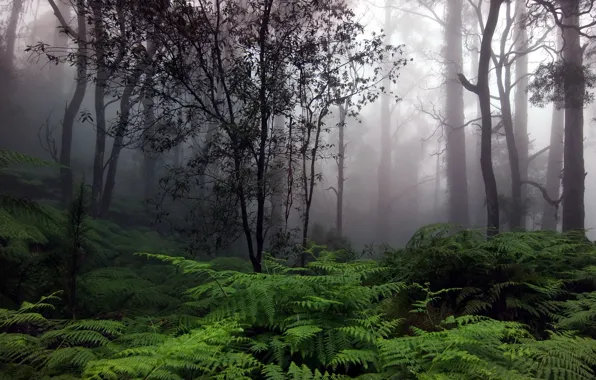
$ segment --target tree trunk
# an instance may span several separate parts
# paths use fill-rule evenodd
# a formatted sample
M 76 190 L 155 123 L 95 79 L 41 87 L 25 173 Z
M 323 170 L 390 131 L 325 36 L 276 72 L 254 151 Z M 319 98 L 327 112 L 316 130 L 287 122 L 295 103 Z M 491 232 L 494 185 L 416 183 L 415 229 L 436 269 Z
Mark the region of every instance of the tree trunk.
M 380 153 L 380 158 L 378 170 L 378 191 L 377 214 L 377 221 L 376 230 L 378 242 L 382 243 L 387 241 L 389 230 L 390 201 L 391 189 L 391 152 L 389 96 L 384 94 L 381 99 L 381 130 Z M 385 78 L 383 82 L 388 82 Z M 388 85 L 388 83 L 382 85 Z
M 105 91 L 108 78 L 108 72 L 106 66 L 106 58 L 104 52 L 104 26 L 101 1 L 95 0 L 91 2 L 91 7 L 93 14 L 93 31 L 96 43 L 97 75 L 95 86 L 95 103 L 96 129 L 95 152 L 94 157 L 91 202 L 91 212 L 93 216 L 98 216 L 100 211 L 100 202 L 101 192 L 103 188 L 104 168 L 104 159 L 106 143 Z
M 145 151 L 143 155 L 144 159 L 143 166 L 143 176 L 144 180 L 143 195 L 145 200 L 148 200 L 155 196 L 156 182 L 156 171 L 158 158 L 155 152 L 149 151 Z
M 275 115 L 273 119 L 273 137 L 276 142 L 274 156 L 274 167 L 271 176 L 272 180 L 271 187 L 271 218 L 270 227 L 273 232 L 272 237 L 278 237 L 280 232 L 283 230 L 283 209 L 284 187 L 283 175 L 284 171 L 284 156 L 282 153 L 284 149 L 284 140 L 285 119 L 284 115 Z
M 104 189 L 101 195 L 100 211 L 99 216 L 104 218 L 108 216 L 110 206 L 113 195 L 113 191 L 115 186 L 117 169 L 119 156 L 124 145 L 124 138 L 128 125 L 128 120 L 132 106 L 131 101 L 132 93 L 134 88 L 134 84 L 128 84 L 123 93 L 120 103 L 120 113 L 116 133 L 108 163 L 108 169 Z
M 577 0 L 561 1 L 564 15 L 563 23 L 569 27 L 563 28 L 563 37 L 564 43 L 562 55 L 565 69 L 565 78 L 564 82 L 565 102 L 564 160 L 563 181 L 563 204 L 562 227 L 563 231 L 584 230 L 585 208 L 584 210 L 585 170 L 583 144 L 583 130 L 584 118 L 583 114 L 585 86 L 585 80 L 582 67 L 583 63 L 583 50 L 580 44 L 579 21 L 579 5 Z
M 259 72 L 261 85 L 259 89 L 260 113 L 260 128 L 258 152 L 256 165 L 257 175 L 257 192 L 256 196 L 257 200 L 256 235 L 256 249 L 254 252 L 254 259 L 251 258 L 255 272 L 261 268 L 261 264 L 265 240 L 265 232 L 264 228 L 265 218 L 265 204 L 267 193 L 266 173 L 267 169 L 267 151 L 269 135 L 268 131 L 271 112 L 269 108 L 267 83 L 267 46 L 269 39 L 270 25 L 273 0 L 267 0 L 264 5 L 263 10 L 259 33 Z M 254 267 L 255 262 L 259 263 L 259 267 Z
M 550 143 L 546 175 L 546 184 L 545 186 L 547 193 L 551 200 L 558 201 L 560 195 L 561 177 L 563 166 L 565 109 L 557 109 L 557 104 L 553 103 L 552 119 L 550 137 Z M 557 230 L 558 218 L 558 207 L 554 206 L 545 199 L 543 202 L 543 211 L 541 228 L 544 230 Z M 557 41 L 557 50 L 559 51 L 563 48 L 562 36 L 559 34 Z
M 156 170 L 158 159 L 158 153 L 152 149 L 151 139 L 156 129 L 156 121 L 153 96 L 151 92 L 154 85 L 153 72 L 151 69 L 144 84 L 142 104 L 143 106 L 143 144 L 142 148 L 143 152 L 143 177 L 144 181 L 143 194 L 145 200 L 151 199 L 155 194 L 156 182 Z
M 66 80 L 67 65 L 63 64 L 52 69 L 57 71 L 53 80 L 54 80 L 59 91 L 64 94 L 69 91 L 70 85 L 70 80 Z M 60 20 L 56 20 L 56 28 L 53 37 L 53 48 L 68 50 L 68 34 L 64 32 L 64 30 L 61 24 Z M 72 6 L 69 2 L 59 1 L 57 4 L 58 10 L 66 22 L 69 22 L 72 14 Z M 33 45 L 39 41 L 33 41 Z
M 558 109 L 553 105 L 549 154 L 548 159 L 546 175 L 546 191 L 551 200 L 558 201 L 560 196 L 561 176 L 563 167 L 564 133 L 565 111 L 562 109 Z M 558 208 L 553 205 L 546 200 L 543 201 L 542 230 L 557 230 L 558 218 Z
M 462 12 L 463 0 L 448 0 L 447 5 L 447 20 L 445 32 L 446 43 L 445 48 L 447 89 L 446 100 L 446 132 L 447 176 L 449 207 L 449 222 L 459 226 L 469 227 L 468 183 L 466 165 L 466 150 L 464 122 L 464 108 L 463 89 L 457 79 L 457 73 L 462 71 L 463 65 L 462 38 Z
M 460 74 L 460 80 L 466 89 L 477 94 L 479 99 L 482 118 L 481 153 L 480 162 L 484 181 L 487 205 L 487 236 L 491 237 L 499 233 L 499 205 L 497 187 L 492 161 L 492 121 L 490 97 L 489 76 L 489 68 L 492 52 L 492 41 L 497 25 L 500 10 L 503 0 L 491 0 L 485 28 L 483 33 L 479 59 L 478 72 L 478 81 L 476 85 L 472 85 L 463 74 Z
M 318 116 L 316 121 L 310 120 L 308 124 L 313 125 L 307 127 L 305 142 L 305 147 L 302 154 L 303 187 L 305 203 L 303 212 L 302 237 L 303 251 L 301 257 L 301 266 L 304 267 L 306 263 L 306 251 L 308 244 L 308 235 L 310 219 L 310 214 L 317 175 L 316 170 L 316 161 L 321 141 L 321 135 L 323 128 L 323 120 L 327 113 L 327 110 L 322 110 Z M 313 130 L 314 128 L 314 139 L 312 149 L 308 149 L 311 142 Z M 307 169 L 308 153 L 311 154 L 308 171 Z
M 147 68 L 146 62 L 152 59 L 156 51 L 157 45 L 152 38 L 148 38 L 146 52 L 146 54 L 133 70 L 131 76 L 127 78 L 125 87 L 120 102 L 120 111 L 113 144 L 108 163 L 108 169 L 103 191 L 101 195 L 100 214 L 101 217 L 107 217 L 112 198 L 115 185 L 119 156 L 124 146 L 124 139 L 128 126 L 130 111 L 133 105 L 131 102 L 132 95 L 143 73 L 146 73 L 147 80 L 150 84 L 153 71 Z
M 78 30 L 77 31 L 78 46 L 76 64 L 77 69 L 76 88 L 71 100 L 66 107 L 62 127 L 60 154 L 60 164 L 64 167 L 60 168 L 61 184 L 62 202 L 66 208 L 72 199 L 73 176 L 70 167 L 73 129 L 75 119 L 85 96 L 87 81 L 87 31 L 85 13 L 85 4 L 84 0 L 77 0 L 76 5 Z
M 127 79 L 125 88 L 120 101 L 120 111 L 114 140 L 108 163 L 108 169 L 104 189 L 101 195 L 101 202 L 99 215 L 104 218 L 108 216 L 110 206 L 114 189 L 119 156 L 124 145 L 124 138 L 128 125 L 129 117 L 132 106 L 131 100 L 133 92 L 144 70 L 144 65 L 140 62 L 131 77 Z M 148 58 L 152 57 L 155 50 L 154 44 L 149 44 L 148 49 Z
M 470 173 L 472 177 L 470 181 L 472 188 L 472 221 L 475 226 L 483 225 L 486 220 L 486 210 L 485 199 L 486 199 L 483 180 L 482 171 L 480 164 L 481 152 L 481 127 L 477 128 L 475 122 L 473 136 L 475 144 L 473 164 Z M 471 71 L 475 77 L 478 72 L 479 55 L 480 45 L 474 40 L 471 52 Z M 481 119 L 481 113 L 479 99 L 475 97 L 476 108 L 475 119 Z M 478 23 L 475 23 L 476 32 L 478 32 Z
M 390 132 L 391 126 L 390 101 L 388 93 L 381 95 L 381 109 L 380 158 L 378 170 L 378 190 L 377 213 L 377 220 L 376 227 L 377 239 L 379 243 L 386 242 L 389 234 L 389 220 L 391 201 L 391 137 Z M 385 21 L 386 42 L 389 43 L 393 28 L 391 21 L 391 10 L 392 0 L 386 0 Z M 382 82 L 382 85 L 387 91 L 391 85 L 391 82 L 389 78 L 385 77 Z
M 336 196 L 336 233 L 338 237 L 343 237 L 343 204 L 344 194 L 345 172 L 345 156 L 346 152 L 345 133 L 345 125 L 347 113 L 347 101 L 345 104 L 340 106 L 339 122 L 338 126 L 339 130 L 338 143 L 338 149 L 337 166 L 338 170 Z
M 522 185 L 518 152 L 515 137 L 512 112 L 509 93 L 507 89 L 511 88 L 511 74 L 510 67 L 497 62 L 495 66 L 501 108 L 503 128 L 505 133 L 511 179 L 511 210 L 506 210 L 509 218 L 508 222 L 511 230 L 516 230 L 522 228 L 522 206 L 521 195 Z M 505 73 L 502 72 L 505 68 Z
M 515 61 L 515 71 L 517 84 L 514 98 L 515 112 L 514 118 L 515 136 L 519 161 L 519 166 L 520 178 L 522 182 L 528 180 L 529 150 L 528 127 L 528 95 L 527 90 L 529 82 L 528 71 L 528 55 L 523 53 L 518 55 Z M 526 25 L 526 4 L 525 0 L 516 0 L 517 29 L 516 51 L 525 53 L 528 49 L 528 33 Z M 521 191 L 522 221 L 521 227 L 526 228 L 527 224 L 524 210 L 527 210 L 528 194 L 527 187 L 522 187 Z
M 441 151 L 442 145 L 439 139 L 438 143 L 435 166 L 435 177 L 434 200 L 434 211 L 436 219 L 441 219 L 441 206 L 440 202 L 441 198 L 440 196 L 441 190 Z
M 14 57 L 16 42 L 18 24 L 21 13 L 23 10 L 24 0 L 13 0 L 12 3 L 11 11 L 6 28 L 4 59 L 4 64 L 2 68 L 8 82 L 12 82 L 14 73 L 15 72 Z

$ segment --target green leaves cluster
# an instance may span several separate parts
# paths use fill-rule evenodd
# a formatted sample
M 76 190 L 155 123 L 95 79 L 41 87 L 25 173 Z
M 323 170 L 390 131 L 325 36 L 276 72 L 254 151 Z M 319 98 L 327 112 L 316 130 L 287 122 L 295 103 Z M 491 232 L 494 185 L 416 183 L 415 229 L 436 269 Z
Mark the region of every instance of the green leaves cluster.
M 425 287 L 389 279 L 396 268 L 373 261 L 336 262 L 333 252 L 323 251 L 320 257 L 305 268 L 291 268 L 270 258 L 265 261 L 266 273 L 255 274 L 213 269 L 211 265 L 178 257 L 145 253 L 140 255 L 170 263 L 198 285 L 187 289 L 183 313 L 155 319 L 147 318 L 126 319 L 121 322 L 99 320 L 64 323 L 45 320 L 40 314 L 27 314 L 37 305 L 25 305 L 18 312 L 2 311 L 3 327 L 18 325 L 45 326 L 44 330 L 25 334 L 8 331 L 0 336 L 0 358 L 11 371 L 16 360 L 48 377 L 64 364 L 69 363 L 68 375 L 82 379 L 440 379 L 593 379 L 596 362 L 596 340 L 567 329 L 589 325 L 590 314 L 586 312 L 595 309 L 590 293 L 557 303 L 557 310 L 562 311 L 545 338 L 537 338 L 527 326 L 519 322 L 494 320 L 486 316 L 461 314 L 449 309 L 439 322 L 432 313 L 452 295 L 461 295 L 457 288 L 433 291 L 429 282 Z M 404 295 L 410 299 L 410 316 L 395 319 L 388 310 Z M 504 251 L 524 246 L 524 236 L 520 236 L 521 242 L 504 245 L 498 242 L 490 243 Z M 428 319 L 427 328 L 418 327 L 417 319 Z M 420 249 L 425 243 L 415 245 L 414 240 L 409 249 Z M 580 309 L 586 311 L 581 317 L 571 317 Z M 405 323 L 407 334 L 401 333 Z

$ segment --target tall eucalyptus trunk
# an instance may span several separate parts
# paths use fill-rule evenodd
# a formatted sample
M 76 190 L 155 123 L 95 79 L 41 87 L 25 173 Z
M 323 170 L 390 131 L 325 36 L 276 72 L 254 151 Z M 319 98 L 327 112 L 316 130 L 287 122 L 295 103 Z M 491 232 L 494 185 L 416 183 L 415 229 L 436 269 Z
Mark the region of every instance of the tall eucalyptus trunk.
M 483 180 L 482 171 L 480 163 L 481 153 L 481 127 L 475 127 L 480 123 L 474 123 L 473 137 L 475 142 L 474 149 L 474 155 L 470 172 L 471 178 L 470 182 L 472 191 L 471 190 L 472 219 L 473 225 L 478 226 L 484 224 L 486 219 L 486 199 Z M 478 68 L 480 45 L 476 39 L 474 39 L 471 52 L 471 71 L 475 77 L 478 72 Z M 476 108 L 474 118 L 481 119 L 481 113 L 479 99 L 475 97 Z M 476 23 L 476 32 L 478 28 L 478 23 Z
M 62 166 L 60 169 L 61 193 L 62 202 L 66 208 L 69 205 L 72 198 L 73 184 L 73 174 L 70 168 L 71 162 L 72 139 L 75 119 L 82 103 L 86 92 L 87 82 L 87 21 L 85 15 L 85 0 L 76 0 L 77 26 L 77 31 L 74 37 L 77 41 L 76 66 L 76 85 L 74 93 L 70 101 L 66 106 L 62 123 L 62 129 L 59 161 Z M 52 3 L 55 12 L 60 12 L 57 6 Z M 60 14 L 61 21 L 64 21 L 63 15 Z
M 584 230 L 585 211 L 584 204 L 585 180 L 585 169 L 583 144 L 584 132 L 584 109 L 585 79 L 583 71 L 583 49 L 580 42 L 579 0 L 560 0 L 563 13 L 563 24 L 567 26 L 563 30 L 563 37 L 564 43 L 562 53 L 565 71 L 564 85 L 565 101 L 564 162 L 563 177 L 563 194 L 562 231 Z
M 93 16 L 93 33 L 95 41 L 95 52 L 97 63 L 97 74 L 96 78 L 94 99 L 95 107 L 96 134 L 93 170 L 93 175 L 91 197 L 91 211 L 93 216 L 98 216 L 100 211 L 100 197 L 103 186 L 104 172 L 104 158 L 106 146 L 106 127 L 105 104 L 105 95 L 108 78 L 108 72 L 105 51 L 105 27 L 103 17 L 102 0 L 92 0 L 90 3 Z
M 2 58 L 4 60 L 2 69 L 6 77 L 4 80 L 12 81 L 15 69 L 14 57 L 17 35 L 18 24 L 24 5 L 24 0 L 13 0 L 11 10 L 6 28 L 5 37 L 5 50 Z
M 386 242 L 389 234 L 389 220 L 391 201 L 391 135 L 390 131 L 391 127 L 390 99 L 388 95 L 382 95 L 381 100 L 380 152 L 380 158 L 378 170 L 378 183 L 377 216 L 376 226 L 377 240 L 380 242 Z M 392 24 L 391 13 L 392 0 L 386 0 L 385 7 L 385 30 L 387 42 L 389 42 L 394 28 Z M 387 75 L 383 80 L 382 86 L 386 89 L 390 88 L 391 82 Z
M 462 20 L 463 0 L 448 0 L 447 5 L 447 18 L 445 32 L 446 81 L 447 80 L 445 103 L 446 123 L 447 184 L 448 186 L 449 222 L 465 227 L 469 225 L 468 183 L 466 165 L 466 146 L 464 124 L 464 103 L 463 88 L 457 79 L 457 74 L 463 70 L 462 27 Z
M 516 0 L 516 25 L 515 50 L 523 53 L 515 59 L 515 75 L 517 80 L 514 102 L 515 111 L 514 118 L 515 137 L 517 148 L 519 163 L 520 181 L 528 181 L 529 149 L 528 126 L 528 95 L 527 90 L 529 82 L 528 69 L 528 55 L 524 54 L 528 49 L 529 45 L 528 38 L 527 24 L 526 4 L 525 0 Z M 523 216 L 522 227 L 527 227 L 527 222 L 523 211 L 527 209 L 527 186 L 521 188 L 521 198 Z
M 546 182 L 545 187 L 548 195 L 551 201 L 558 201 L 560 195 L 561 181 L 561 177 L 563 166 L 565 112 L 564 108 L 560 109 L 557 104 L 553 104 L 550 138 L 550 142 L 546 175 Z M 543 203 L 543 211 L 541 228 L 544 230 L 557 230 L 558 220 L 558 205 L 554 205 L 544 198 Z M 561 51 L 563 44 L 561 32 L 559 32 L 557 40 L 557 51 Z
M 475 85 L 470 83 L 463 74 L 459 75 L 462 85 L 468 90 L 478 95 L 482 118 L 481 151 L 481 156 L 480 160 L 484 183 L 487 205 L 487 237 L 491 237 L 498 234 L 500 226 L 499 204 L 497 186 L 492 160 L 492 129 L 491 98 L 489 82 L 489 70 L 492 53 L 492 43 L 498 20 L 501 6 L 504 0 L 491 0 L 485 27 L 483 33 L 479 59 L 477 82 Z
M 273 129 L 272 133 L 276 143 L 273 161 L 273 166 L 271 170 L 271 214 L 270 229 L 272 232 L 271 237 L 277 236 L 283 229 L 283 223 L 284 219 L 283 214 L 284 184 L 284 170 L 285 162 L 283 153 L 284 147 L 284 143 L 285 116 L 280 114 L 273 117 Z
M 344 195 L 345 173 L 345 158 L 346 150 L 345 133 L 347 110 L 347 101 L 345 104 L 340 106 L 338 140 L 338 153 L 337 162 L 338 174 L 337 178 L 336 201 L 336 232 L 339 237 L 343 236 L 343 205 Z

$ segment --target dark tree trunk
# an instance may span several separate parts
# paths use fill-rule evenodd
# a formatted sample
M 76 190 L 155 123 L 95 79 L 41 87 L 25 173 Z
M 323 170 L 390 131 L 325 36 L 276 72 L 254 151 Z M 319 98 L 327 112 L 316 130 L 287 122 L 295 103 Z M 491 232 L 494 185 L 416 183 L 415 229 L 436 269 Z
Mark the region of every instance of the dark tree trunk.
M 152 89 L 154 85 L 153 76 L 153 72 L 149 72 L 143 88 L 143 100 L 142 98 L 143 112 L 143 158 L 144 200 L 150 199 L 155 195 L 156 181 L 156 170 L 159 154 L 153 150 L 151 142 L 156 128 L 156 120 L 154 108 L 154 103 Z
M 115 136 L 108 162 L 108 169 L 104 189 L 101 195 L 101 202 L 99 215 L 104 218 L 108 215 L 115 185 L 118 162 L 120 153 L 124 146 L 124 139 L 128 126 L 130 111 L 133 105 L 131 100 L 134 89 L 143 72 L 144 65 L 139 63 L 139 66 L 128 80 L 120 100 L 120 111 L 116 128 Z M 154 51 L 154 46 L 149 46 L 148 56 L 152 57 Z
M 508 87 L 510 89 L 511 73 L 508 65 L 504 67 L 500 63 L 495 66 L 497 76 L 497 80 L 502 117 L 503 128 L 505 133 L 511 179 L 511 209 L 507 210 L 509 226 L 513 231 L 522 228 L 522 208 L 521 195 L 522 185 L 520 171 L 519 157 L 515 139 L 512 111 L 509 96 Z M 505 73 L 502 72 L 505 68 Z
M 271 179 L 271 216 L 270 229 L 274 232 L 270 235 L 274 238 L 279 237 L 279 233 L 283 230 L 283 209 L 284 187 L 283 174 L 285 165 L 283 152 L 285 139 L 284 140 L 285 119 L 284 115 L 275 115 L 273 119 L 273 139 L 276 141 L 275 145 L 274 160 L 274 168 L 272 168 Z
M 447 178 L 449 206 L 449 222 L 464 227 L 469 226 L 469 208 L 468 185 L 466 165 L 466 150 L 464 122 L 464 106 L 463 89 L 457 79 L 457 73 L 461 72 L 463 67 L 462 36 L 462 12 L 463 0 L 448 0 L 447 5 L 447 20 L 445 32 L 446 43 L 445 47 L 446 69 L 447 91 L 445 109 L 446 107 L 446 130 Z
M 497 187 L 492 161 L 492 128 L 491 101 L 489 82 L 489 68 L 492 52 L 492 41 L 497 25 L 500 10 L 503 0 L 491 0 L 485 28 L 483 33 L 478 68 L 478 80 L 476 85 L 472 85 L 463 74 L 460 74 L 460 80 L 466 89 L 477 94 L 479 99 L 482 121 L 481 150 L 481 156 L 480 160 L 485 188 L 487 207 L 487 236 L 491 237 L 499 233 L 499 205 Z
M 125 89 L 120 102 L 120 113 L 114 141 L 108 163 L 108 169 L 104 189 L 101 195 L 100 216 L 104 218 L 108 216 L 110 206 L 116 181 L 116 176 L 120 152 L 124 147 L 124 138 L 128 125 L 128 121 L 132 104 L 131 105 L 132 87 L 129 92 Z
M 272 0 L 267 0 L 264 5 L 263 15 L 261 21 L 259 35 L 259 72 L 261 85 L 259 90 L 260 110 L 260 131 L 257 162 L 257 192 L 256 196 L 257 200 L 256 233 L 256 249 L 251 255 L 251 260 L 255 272 L 260 272 L 265 240 L 265 203 L 267 195 L 266 170 L 267 172 L 267 155 L 269 119 L 271 115 L 271 111 L 268 106 L 268 93 L 266 85 L 267 81 L 267 45 L 269 37 L 270 27 L 270 19 L 273 2 Z M 256 267 L 255 263 L 260 263 Z
M 91 200 L 91 212 L 93 216 L 98 216 L 100 211 L 100 202 L 101 192 L 103 188 L 104 168 L 104 159 L 106 144 L 106 128 L 105 105 L 105 90 L 108 78 L 108 72 L 106 66 L 106 58 L 104 52 L 104 26 L 102 10 L 102 1 L 95 0 L 91 2 L 91 7 L 93 14 L 93 31 L 96 43 L 97 75 L 95 86 L 95 101 L 96 131 L 95 150 L 93 168 L 93 176 Z
M 479 123 L 474 123 L 473 137 L 474 143 L 474 155 L 472 161 L 471 169 L 469 173 L 472 176 L 470 181 L 472 189 L 472 221 L 475 226 L 479 226 L 484 224 L 486 220 L 486 199 L 483 180 L 482 171 L 480 166 L 481 148 L 481 129 L 475 126 Z M 474 76 L 478 74 L 478 70 L 479 52 L 480 46 L 475 42 L 472 48 L 471 55 L 471 69 Z M 477 97 L 475 97 L 476 110 L 475 117 L 477 119 L 481 119 L 481 113 L 479 101 Z
M 584 118 L 583 114 L 585 86 L 585 80 L 582 69 L 583 61 L 583 50 L 580 44 L 579 21 L 579 1 L 561 0 L 564 15 L 563 24 L 570 26 L 563 29 L 563 37 L 564 43 L 562 55 L 565 69 L 564 91 L 565 95 L 565 121 L 564 144 L 563 195 L 562 231 L 584 230 L 585 208 L 584 210 L 585 170 L 583 144 L 583 136 Z
M 148 38 L 146 54 L 133 70 L 133 73 L 127 78 L 125 87 L 120 102 L 120 111 L 111 152 L 107 164 L 108 168 L 105 181 L 104 188 L 101 194 L 101 201 L 99 215 L 102 217 L 107 217 L 112 199 L 115 185 L 119 156 L 124 146 L 124 139 L 128 127 L 130 111 L 133 105 L 131 101 L 134 90 L 138 83 L 143 73 L 145 73 L 147 77 L 146 81 L 150 84 L 153 73 L 152 69 L 147 67 L 147 62 L 151 60 L 155 53 L 157 46 L 153 39 Z
M 61 144 L 59 157 L 60 163 L 63 167 L 60 169 L 62 202 L 66 208 L 72 199 L 73 174 L 70 167 L 71 163 L 71 153 L 74 122 L 85 95 L 87 83 L 87 31 L 85 13 L 85 5 L 84 0 L 77 0 L 76 4 L 77 8 L 77 20 L 78 28 L 76 37 L 78 46 L 76 64 L 77 69 L 76 86 L 75 91 L 65 110 L 64 118 L 62 124 Z
M 497 84 L 502 117 L 501 118 L 503 127 L 505 134 L 511 180 L 511 202 L 510 207 L 505 207 L 505 211 L 508 218 L 508 223 L 511 230 L 517 230 L 522 228 L 523 213 L 522 196 L 522 185 L 520 169 L 520 162 L 518 148 L 516 141 L 515 129 L 511 101 L 512 79 L 511 66 L 511 62 L 507 55 L 506 46 L 506 41 L 513 26 L 515 21 L 511 14 L 511 2 L 506 2 L 506 14 L 507 20 L 505 29 L 502 33 L 500 41 L 500 50 L 498 55 L 494 54 L 492 58 L 495 66 L 497 80 Z

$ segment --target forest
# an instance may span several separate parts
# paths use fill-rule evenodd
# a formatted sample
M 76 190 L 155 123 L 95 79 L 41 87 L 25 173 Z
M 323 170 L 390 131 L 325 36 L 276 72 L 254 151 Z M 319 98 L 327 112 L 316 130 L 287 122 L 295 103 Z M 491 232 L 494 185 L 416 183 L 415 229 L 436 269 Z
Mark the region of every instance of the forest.
M 300 379 L 423 380 L 596 380 L 596 198 L 595 160 L 596 6 L 595 0 L 0 0 L 0 380 L 296 380 Z

